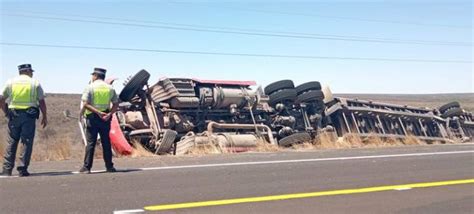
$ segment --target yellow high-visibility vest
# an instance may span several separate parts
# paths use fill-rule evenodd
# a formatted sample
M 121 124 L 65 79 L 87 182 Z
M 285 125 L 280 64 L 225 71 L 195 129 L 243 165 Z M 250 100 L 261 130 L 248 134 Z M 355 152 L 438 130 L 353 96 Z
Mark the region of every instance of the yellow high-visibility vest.
M 39 85 L 38 81 L 31 78 L 20 77 L 20 78 L 13 79 L 9 88 L 10 92 L 10 98 L 9 109 L 18 109 L 22 110 L 27 109 L 30 107 L 37 107 L 38 103 L 38 98 L 37 89 Z
M 112 96 L 112 91 L 110 86 L 104 82 L 99 82 L 101 83 L 92 83 L 91 85 L 91 89 L 90 93 L 92 97 L 91 98 L 91 103 L 90 104 L 100 111 L 103 112 L 109 109 L 110 109 L 111 102 Z M 86 115 L 93 113 L 87 110 L 85 112 Z

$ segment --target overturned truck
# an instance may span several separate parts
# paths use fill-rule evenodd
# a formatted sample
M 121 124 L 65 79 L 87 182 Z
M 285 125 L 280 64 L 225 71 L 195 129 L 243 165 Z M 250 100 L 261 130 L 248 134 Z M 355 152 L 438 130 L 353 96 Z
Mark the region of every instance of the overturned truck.
M 214 144 L 223 149 L 234 151 L 246 151 L 252 149 L 260 142 L 287 147 L 296 144 L 310 141 L 322 132 L 332 133 L 336 137 L 341 137 L 348 133 L 363 136 L 375 135 L 384 138 L 403 138 L 409 136 L 414 136 L 426 141 L 450 142 L 455 141 L 470 141 L 474 135 L 474 119 L 472 113 L 463 110 L 457 102 L 449 103 L 437 109 L 419 108 L 352 99 L 333 97 L 328 88 L 322 89 L 320 82 L 314 81 L 295 86 L 291 80 L 283 80 L 270 84 L 264 88 L 250 89 L 257 84 L 252 81 L 231 81 L 203 80 L 187 78 L 163 78 L 153 85 L 149 85 L 150 73 L 143 69 L 126 81 L 119 97 L 121 101 L 119 110 L 116 115 L 122 132 L 128 142 L 139 143 L 157 154 L 183 154 L 196 145 Z

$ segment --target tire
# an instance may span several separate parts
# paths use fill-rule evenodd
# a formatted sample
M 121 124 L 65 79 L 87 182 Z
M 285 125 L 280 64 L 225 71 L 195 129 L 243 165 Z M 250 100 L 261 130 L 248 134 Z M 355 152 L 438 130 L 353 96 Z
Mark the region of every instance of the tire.
M 319 90 L 314 90 L 316 91 L 310 91 L 302 94 L 297 97 L 296 102 L 297 103 L 304 103 L 309 102 L 320 101 L 324 100 L 324 94 L 323 92 Z
M 460 116 L 464 113 L 462 109 L 460 108 L 451 108 L 441 115 L 441 117 L 446 118 L 448 118 L 456 116 Z
M 172 130 L 165 130 L 162 138 L 161 143 L 158 148 L 156 152 L 158 154 L 165 154 L 169 152 L 176 138 L 177 134 L 177 132 Z
M 316 101 L 316 106 L 315 104 L 316 107 L 324 109 L 326 105 L 323 100 L 318 100 L 320 101 Z
M 324 111 L 326 107 L 325 103 L 321 100 L 316 100 L 318 101 L 314 101 L 313 105 L 312 105 L 315 109 L 307 113 L 320 113 Z
M 312 139 L 309 133 L 305 132 L 299 132 L 283 138 L 278 142 L 279 146 L 283 147 L 287 147 L 291 146 L 295 144 L 298 144 L 310 141 Z
M 270 97 L 269 104 L 273 106 L 278 103 L 280 103 L 286 101 L 293 102 L 296 100 L 297 94 L 295 89 L 284 89 L 271 94 Z
M 294 84 L 292 80 L 282 80 L 280 81 L 279 81 L 272 83 L 265 87 L 264 91 L 266 95 L 271 95 L 276 92 L 285 89 L 293 89 L 295 88 Z
M 129 101 L 136 95 L 138 91 L 142 89 L 145 84 L 147 84 L 148 81 L 150 77 L 150 74 L 145 70 L 141 70 L 131 78 L 128 82 L 124 87 L 119 96 L 120 100 L 125 102 Z
M 450 102 L 452 103 L 448 103 L 438 108 L 440 113 L 443 114 L 448 110 L 452 108 L 460 108 L 460 103 L 458 102 Z
M 316 81 L 311 81 L 313 82 L 308 82 L 300 85 L 296 87 L 297 94 L 300 95 L 306 92 L 313 90 L 321 90 L 321 86 L 320 82 Z

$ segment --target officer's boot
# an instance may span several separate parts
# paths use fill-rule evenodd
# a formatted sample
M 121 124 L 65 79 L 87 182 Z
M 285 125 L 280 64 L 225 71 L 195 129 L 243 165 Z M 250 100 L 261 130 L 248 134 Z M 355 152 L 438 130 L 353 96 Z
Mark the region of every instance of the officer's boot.
M 17 169 L 19 173 L 19 177 L 25 177 L 30 176 L 30 173 L 28 172 L 26 167 L 18 167 Z
M 7 169 L 3 168 L 3 170 L 0 175 L 1 176 L 12 176 L 12 170 L 11 169 Z

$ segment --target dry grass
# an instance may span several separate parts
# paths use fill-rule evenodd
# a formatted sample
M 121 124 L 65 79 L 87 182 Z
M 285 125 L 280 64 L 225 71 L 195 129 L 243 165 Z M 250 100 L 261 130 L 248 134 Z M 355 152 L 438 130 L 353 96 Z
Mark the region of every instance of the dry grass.
M 6 147 L 3 142 L 0 142 L 0 158 L 3 159 L 4 154 Z
M 318 137 L 311 142 L 307 142 L 302 144 L 294 145 L 291 147 L 296 150 L 316 150 L 339 149 L 362 148 L 371 148 L 403 146 L 422 145 L 426 145 L 427 143 L 418 139 L 418 138 L 411 136 L 404 139 L 397 139 L 391 138 L 383 139 L 375 135 L 371 135 L 367 137 L 361 138 L 360 136 L 353 134 L 348 134 L 341 138 L 335 138 L 332 133 L 321 133 Z M 442 144 L 439 142 L 434 142 L 431 144 Z
M 315 149 L 315 144 L 314 144 L 310 142 L 304 142 L 306 143 L 296 144 L 292 145 L 291 148 L 294 149 L 298 151 L 311 150 Z
M 75 152 L 83 149 L 77 147 L 77 145 L 72 145 L 69 139 L 65 138 L 60 139 L 50 139 L 47 143 L 43 142 L 41 143 L 35 142 L 33 145 L 33 150 L 31 158 L 32 161 L 50 161 L 65 160 L 73 158 L 77 158 L 81 157 L 82 153 Z M 0 145 L 0 156 L 2 160 L 5 153 L 6 145 L 2 142 Z M 22 150 L 23 144 L 20 142 L 18 146 L 17 153 L 18 158 L 21 150 Z
M 400 140 L 395 138 L 389 138 L 385 139 L 385 144 L 389 145 L 390 146 L 402 146 L 404 145 L 403 141 Z
M 362 138 L 362 143 L 363 143 L 365 147 L 385 147 L 389 145 L 386 145 L 384 141 L 379 137 L 374 135 L 371 135 L 367 137 L 363 139 Z
M 234 148 L 222 148 L 215 142 L 209 142 L 211 143 L 203 144 L 198 144 L 193 147 L 186 153 L 187 155 L 196 156 L 200 156 L 208 154 L 217 154 L 234 153 L 236 152 L 232 149 Z M 264 139 L 257 139 L 256 146 L 257 144 L 257 146 L 253 148 L 249 148 L 249 151 L 260 152 L 276 152 L 281 151 L 281 148 L 276 145 L 273 145 L 268 142 Z
M 140 143 L 136 141 L 132 141 L 133 150 L 132 153 L 130 157 L 134 158 L 141 157 L 149 157 L 154 156 L 154 154 L 145 148 Z
M 331 149 L 340 149 L 363 148 L 373 148 L 396 147 L 403 146 L 426 145 L 427 143 L 413 136 L 409 136 L 404 139 L 387 138 L 383 139 L 375 135 L 370 135 L 367 137 L 361 137 L 355 134 L 348 134 L 343 137 L 339 137 L 339 138 L 330 132 L 320 133 L 312 142 L 307 142 L 293 145 L 290 148 L 297 151 L 324 150 Z M 192 148 L 187 154 L 194 156 L 200 156 L 210 154 L 232 153 L 230 149 L 221 148 L 215 143 L 199 144 Z M 260 152 L 279 152 L 285 149 L 277 146 L 278 145 L 273 145 L 262 139 L 259 139 L 256 147 L 251 149 L 251 151 Z M 430 144 L 441 144 L 441 142 L 433 142 Z
M 187 153 L 187 155 L 196 156 L 200 156 L 210 154 L 216 154 L 225 153 L 225 151 L 221 150 L 219 146 L 214 143 L 210 143 L 206 144 L 198 144 L 191 148 Z
M 417 138 L 413 136 L 409 136 L 407 137 L 403 140 L 402 141 L 404 145 L 423 145 L 427 144 L 426 142 L 422 141 Z
M 276 145 L 271 144 L 264 139 L 258 139 L 256 148 L 252 149 L 252 151 L 261 152 L 276 152 L 281 151 L 281 148 Z
M 442 143 L 438 141 L 433 141 L 435 142 L 431 142 L 428 144 L 434 145 L 438 145 L 442 144 Z
M 350 148 L 349 144 L 347 144 L 341 137 L 340 139 L 334 136 L 334 134 L 330 132 L 326 132 L 319 134 L 316 138 L 313 143 L 315 147 L 315 149 L 333 149 L 346 148 Z
M 84 156 L 85 148 L 83 144 L 71 144 L 72 140 L 71 140 L 66 137 L 64 138 L 50 138 L 47 142 L 43 141 L 39 142 L 34 142 L 33 146 L 33 150 L 31 158 L 32 161 L 56 161 L 73 159 L 77 159 L 81 160 Z M 103 156 L 103 151 L 101 146 L 99 142 L 95 150 L 94 159 L 101 159 Z M 3 157 L 6 147 L 5 143 L 0 143 L 0 157 Z M 19 142 L 17 153 L 17 159 L 23 146 L 23 145 Z
M 340 143 L 343 145 L 347 148 L 359 148 L 363 147 L 369 143 L 367 142 L 364 143 L 363 139 L 357 135 L 353 134 L 348 134 L 344 136 L 343 137 L 343 141 Z
M 31 157 L 33 161 L 47 161 L 66 160 L 71 158 L 72 156 L 72 146 L 69 139 L 63 139 L 55 140 L 51 139 L 48 144 L 34 144 L 33 152 Z

